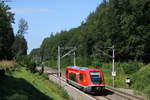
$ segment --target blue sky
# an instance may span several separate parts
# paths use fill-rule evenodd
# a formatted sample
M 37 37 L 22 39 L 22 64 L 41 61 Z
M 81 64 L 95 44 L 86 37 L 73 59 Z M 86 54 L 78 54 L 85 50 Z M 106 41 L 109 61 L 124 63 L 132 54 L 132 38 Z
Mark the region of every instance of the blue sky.
M 15 34 L 18 28 L 18 23 L 20 19 L 20 18 L 24 18 L 28 23 L 29 28 L 28 32 L 29 33 L 25 35 L 26 40 L 27 38 L 28 46 L 28 53 L 34 48 L 39 48 L 44 38 L 50 36 L 51 32 L 56 33 L 56 32 L 60 32 L 62 30 L 68 30 L 72 28 L 74 28 L 80 25 L 83 20 L 85 20 L 89 13 L 95 11 L 96 7 L 101 3 L 101 0 L 11 0 L 11 2 L 6 3 L 12 8 L 12 12 L 16 13 L 15 14 L 15 23 L 13 26 Z

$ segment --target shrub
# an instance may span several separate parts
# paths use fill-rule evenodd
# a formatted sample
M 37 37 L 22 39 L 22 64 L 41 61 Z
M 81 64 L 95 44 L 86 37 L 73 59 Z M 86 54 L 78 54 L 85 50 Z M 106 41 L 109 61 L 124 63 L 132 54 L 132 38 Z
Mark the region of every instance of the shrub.
M 150 78 L 149 80 L 150 76 L 150 65 L 146 65 L 148 66 L 143 67 L 137 72 L 131 76 L 132 82 L 132 87 L 136 90 L 143 92 L 145 95 L 149 96 L 150 92 L 150 84 L 149 86 L 150 82 Z
M 49 61 L 45 61 L 44 66 L 50 67 L 56 69 L 57 67 L 57 60 L 53 60 L 53 59 Z
M 22 57 L 18 58 L 17 63 L 20 64 L 20 65 L 25 67 L 33 73 L 36 72 L 36 62 L 29 56 L 20 56 Z
M 143 67 L 143 64 L 139 62 L 135 61 L 129 61 L 128 63 L 124 63 L 120 65 L 123 67 L 125 74 L 132 74 L 138 71 L 141 67 L 142 65 Z

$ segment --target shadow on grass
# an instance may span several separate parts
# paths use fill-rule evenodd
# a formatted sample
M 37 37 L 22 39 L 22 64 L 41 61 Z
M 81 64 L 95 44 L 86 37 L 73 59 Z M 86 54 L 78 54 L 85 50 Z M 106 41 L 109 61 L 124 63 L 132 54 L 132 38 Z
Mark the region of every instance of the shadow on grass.
M 25 80 L 21 78 L 16 78 L 9 76 L 2 76 L 4 77 L 0 77 L 0 100 L 53 100 L 53 99 L 47 96 L 41 92 L 32 85 Z

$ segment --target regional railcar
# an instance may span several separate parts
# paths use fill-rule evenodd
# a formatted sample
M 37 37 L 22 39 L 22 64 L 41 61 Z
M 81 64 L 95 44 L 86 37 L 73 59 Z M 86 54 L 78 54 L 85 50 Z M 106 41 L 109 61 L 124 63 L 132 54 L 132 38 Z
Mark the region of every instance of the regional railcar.
M 72 66 L 68 66 L 66 69 L 66 77 L 65 75 L 66 79 L 67 83 L 68 83 L 75 86 L 76 87 L 81 89 L 86 92 L 93 93 L 102 93 L 105 87 L 104 78 L 103 72 L 99 69 L 96 69 L 84 67 Z

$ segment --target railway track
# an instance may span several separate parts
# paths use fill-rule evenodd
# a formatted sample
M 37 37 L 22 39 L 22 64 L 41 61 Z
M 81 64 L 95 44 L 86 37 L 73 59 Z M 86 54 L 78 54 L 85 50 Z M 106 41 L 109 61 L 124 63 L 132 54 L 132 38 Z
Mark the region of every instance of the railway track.
M 91 97 L 96 100 L 112 100 L 112 99 L 105 96 L 94 96 L 90 94 L 85 93 L 85 94 Z M 53 75 L 56 79 L 58 79 L 57 75 L 55 73 L 53 73 L 49 75 Z M 61 80 L 62 81 L 66 83 L 66 79 L 62 77 L 60 78 Z M 82 91 L 80 89 L 77 90 Z M 69 85 L 69 84 L 68 83 L 68 85 Z M 82 92 L 84 93 L 83 91 Z
M 133 95 L 130 94 L 116 89 L 112 87 L 106 87 L 107 90 L 114 91 L 114 93 L 122 97 L 123 98 L 127 99 L 128 100 L 146 100 L 142 97 L 141 97 Z
M 106 88 L 103 95 L 93 95 L 85 93 L 87 95 L 91 97 L 92 98 L 94 98 L 91 100 L 146 100 L 144 98 L 129 94 L 124 92 L 111 87 L 106 87 Z M 53 71 L 53 72 L 48 71 L 47 73 L 50 75 L 52 75 L 54 77 L 58 80 L 58 78 L 56 74 L 54 73 L 57 73 Z M 67 85 L 66 80 L 64 77 L 59 78 L 61 79 L 61 81 L 65 82 Z M 80 91 L 82 90 L 77 89 Z M 84 93 L 83 90 L 82 92 Z
M 86 93 L 81 90 L 74 87 L 75 89 L 86 96 L 90 97 L 91 99 L 88 100 L 113 100 L 108 98 L 107 97 L 101 96 L 99 96 L 99 97 L 91 95 Z M 47 71 L 48 75 L 52 76 L 54 78 L 55 78 L 56 82 L 57 80 L 56 84 L 58 81 L 59 80 L 55 72 L 49 72 L 48 70 L 48 73 Z M 68 85 L 66 86 L 72 87 L 74 86 L 70 85 L 67 83 L 65 78 L 61 77 L 60 79 L 62 84 L 64 82 Z M 63 87 L 65 86 L 60 85 Z M 61 82 L 58 83 L 59 85 L 60 83 Z M 86 100 L 85 98 L 84 100 Z

